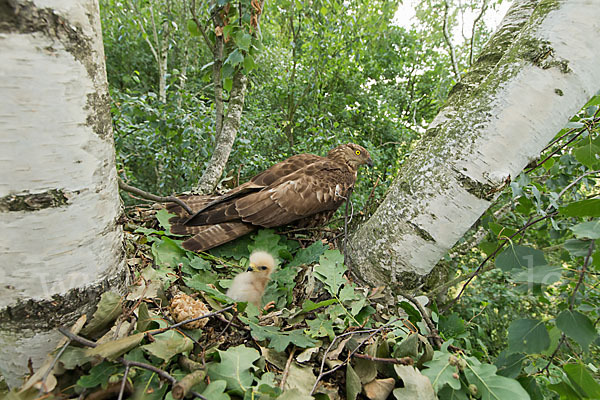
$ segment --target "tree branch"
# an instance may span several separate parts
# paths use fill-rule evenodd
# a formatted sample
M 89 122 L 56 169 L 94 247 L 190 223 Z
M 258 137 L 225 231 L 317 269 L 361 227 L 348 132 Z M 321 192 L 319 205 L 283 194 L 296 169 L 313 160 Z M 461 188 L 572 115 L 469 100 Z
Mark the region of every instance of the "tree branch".
M 174 196 L 161 197 L 144 191 L 140 189 L 134 187 L 127 184 L 119 177 L 118 178 L 119 188 L 127 192 L 135 194 L 139 196 L 148 200 L 159 202 L 172 202 L 176 203 L 182 207 L 190 216 L 194 213 L 188 205 L 180 199 Z
M 453 71 L 457 79 L 457 81 L 461 81 L 461 76 L 456 58 L 455 50 L 451 42 L 451 41 L 448 29 L 449 15 L 449 8 L 448 1 L 446 0 L 444 2 L 444 8 L 443 31 L 443 35 L 446 43 L 448 47 L 452 65 Z

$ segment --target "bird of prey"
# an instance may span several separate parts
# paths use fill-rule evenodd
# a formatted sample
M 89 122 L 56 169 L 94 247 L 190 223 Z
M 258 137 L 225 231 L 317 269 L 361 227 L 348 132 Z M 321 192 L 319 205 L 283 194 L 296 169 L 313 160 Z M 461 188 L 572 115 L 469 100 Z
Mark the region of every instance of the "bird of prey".
M 355 183 L 359 166 L 366 164 L 372 167 L 373 163 L 367 150 L 359 144 L 348 143 L 336 147 L 328 152 L 326 157 L 309 154 L 298 154 L 274 165 L 243 184 L 220 196 L 206 196 L 192 195 L 179 197 L 195 212 L 190 216 L 178 205 L 174 203 L 167 204 L 167 210 L 178 215 L 170 220 L 172 234 L 194 235 L 183 242 L 183 247 L 192 251 L 203 251 L 225 243 L 261 227 L 270 228 L 294 223 L 297 227 L 314 227 L 326 223 L 345 200 Z
M 227 292 L 227 296 L 237 301 L 241 301 L 248 302 L 260 307 L 261 300 L 270 276 L 275 266 L 275 260 L 269 253 L 262 251 L 254 251 L 250 256 L 250 263 L 247 272 L 243 272 L 236 276 Z

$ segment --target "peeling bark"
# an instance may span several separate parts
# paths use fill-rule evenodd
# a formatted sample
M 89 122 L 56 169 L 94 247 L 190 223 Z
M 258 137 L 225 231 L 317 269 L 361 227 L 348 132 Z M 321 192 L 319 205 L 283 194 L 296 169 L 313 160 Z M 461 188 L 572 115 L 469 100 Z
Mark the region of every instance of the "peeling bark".
M 7 232 L 0 241 L 0 371 L 11 387 L 19 385 L 21 376 L 28 372 L 27 363 L 30 358 L 35 369 L 61 337 L 53 328 L 73 323 L 81 314 L 92 310 L 104 289 L 121 290 L 125 280 L 121 230 L 116 221 L 120 213 L 108 95 L 97 0 L 54 0 L 41 2 L 15 0 L 0 3 L 0 77 L 0 172 L 0 224 Z
M 360 227 L 350 240 L 349 254 L 354 270 L 366 281 L 372 284 L 388 283 L 406 287 L 418 285 L 440 259 L 481 216 L 499 194 L 495 189 L 502 187 L 509 177 L 515 178 L 579 109 L 600 87 L 600 41 L 588 40 L 599 35 L 600 8 L 594 0 L 567 1 L 517 0 L 469 73 L 452 91 L 446 105 L 440 112 L 390 188 L 388 194 L 372 218 Z

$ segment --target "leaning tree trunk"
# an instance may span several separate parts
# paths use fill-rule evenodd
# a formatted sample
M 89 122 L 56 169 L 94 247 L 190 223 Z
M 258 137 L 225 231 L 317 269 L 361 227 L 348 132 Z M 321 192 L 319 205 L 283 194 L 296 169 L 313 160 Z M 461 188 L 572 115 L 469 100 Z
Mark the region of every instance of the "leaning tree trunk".
M 499 189 L 518 174 L 544 147 L 564 125 L 600 87 L 600 40 L 591 39 L 599 36 L 600 8 L 595 0 L 548 1 L 544 0 L 516 0 L 469 74 L 452 91 L 446 105 L 438 115 L 390 188 L 386 197 L 371 219 L 362 225 L 350 241 L 349 256 L 359 275 L 372 284 L 389 282 L 393 285 L 414 286 L 479 218 L 499 194 Z
M 117 224 L 120 208 L 116 178 L 115 160 L 98 4 L 96 0 L 47 0 L 40 5 L 28 0 L 1 0 L 0 5 L 0 147 L 0 225 L 3 229 L 0 248 L 0 372 L 11 386 L 18 386 L 30 359 L 34 369 L 61 338 L 55 327 L 72 324 L 81 314 L 92 310 L 102 292 L 111 289 L 120 290 L 125 280 L 121 227 Z

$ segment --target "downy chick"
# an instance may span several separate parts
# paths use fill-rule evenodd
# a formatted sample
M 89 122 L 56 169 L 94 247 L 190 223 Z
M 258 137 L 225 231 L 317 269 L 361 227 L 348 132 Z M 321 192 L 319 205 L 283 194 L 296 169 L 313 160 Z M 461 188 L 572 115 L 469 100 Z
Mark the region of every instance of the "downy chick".
M 262 297 L 270 276 L 274 269 L 275 265 L 275 260 L 269 253 L 262 251 L 254 251 L 250 256 L 250 263 L 247 272 L 243 272 L 236 276 L 227 292 L 227 296 L 237 301 L 241 301 L 248 302 L 260 307 Z

